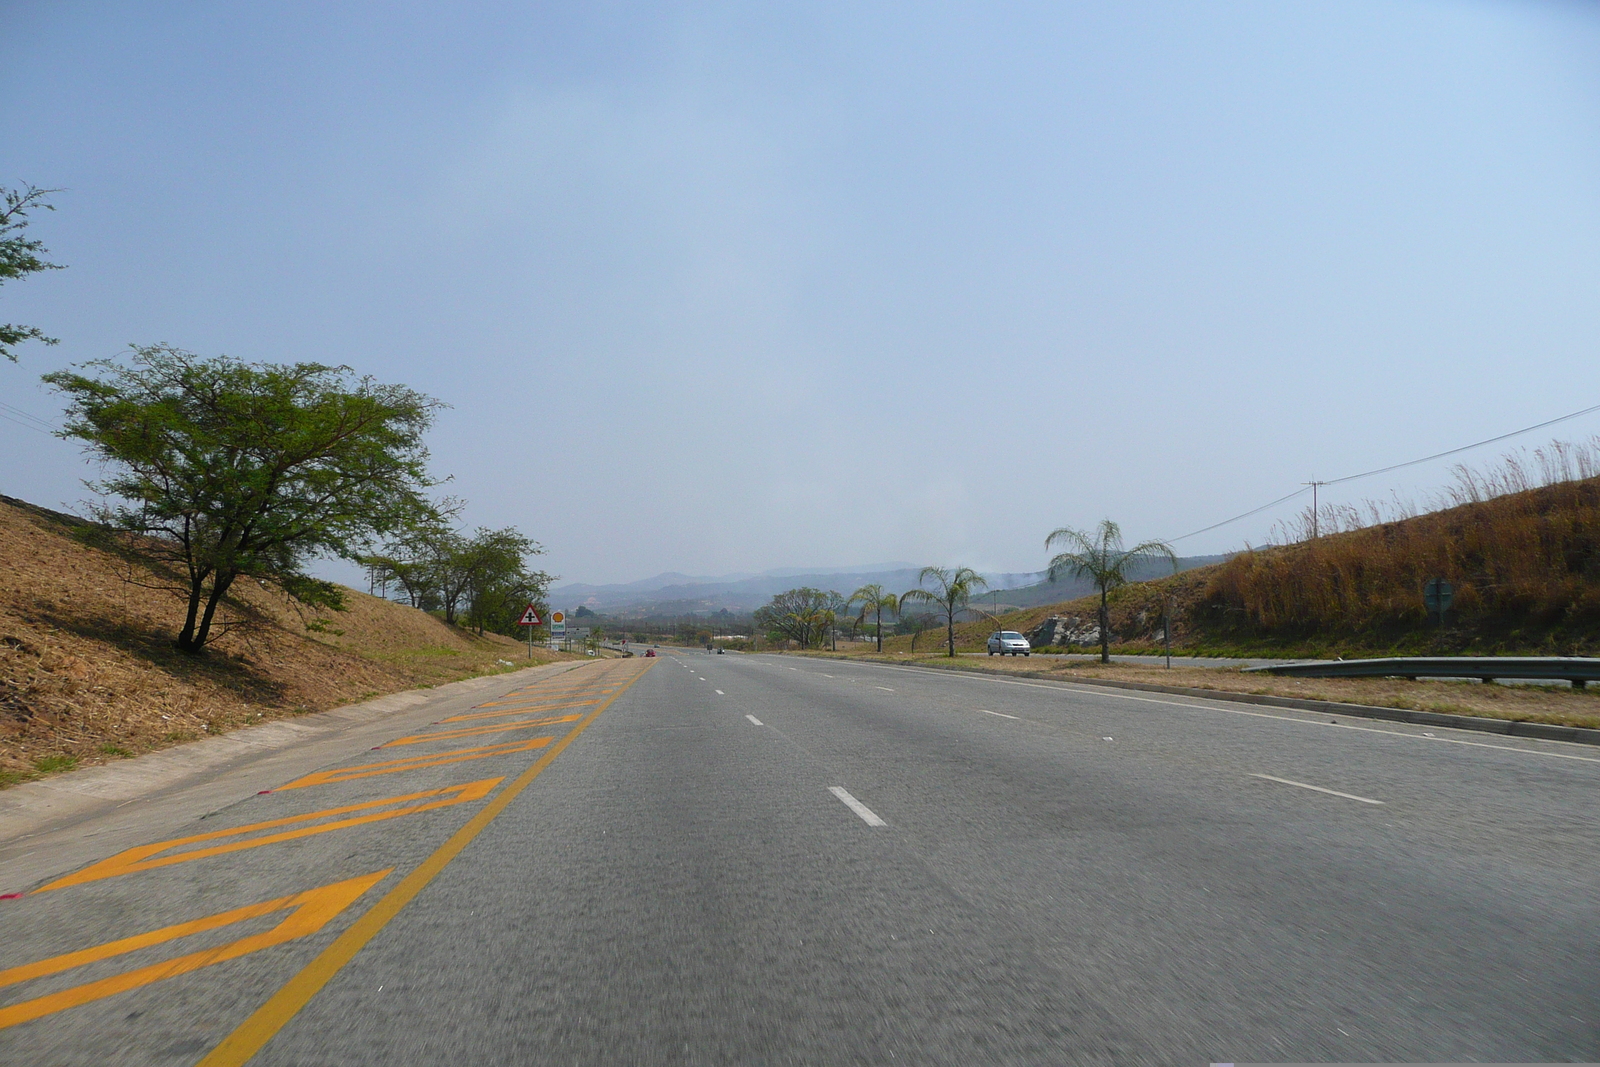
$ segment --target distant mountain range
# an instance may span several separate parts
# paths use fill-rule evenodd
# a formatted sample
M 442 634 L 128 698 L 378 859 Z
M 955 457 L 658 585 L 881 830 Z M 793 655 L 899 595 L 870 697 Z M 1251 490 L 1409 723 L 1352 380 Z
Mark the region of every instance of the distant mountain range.
M 756 574 L 738 573 L 714 577 L 695 577 L 671 571 L 630 583 L 603 585 L 570 582 L 550 589 L 550 606 L 573 612 L 581 606 L 602 614 L 627 616 L 709 614 L 724 610 L 742 614 L 764 605 L 774 594 L 800 586 L 810 586 L 847 594 L 864 585 L 877 583 L 898 594 L 915 587 L 920 567 L 906 562 L 829 569 L 779 568 Z M 1026 607 L 1058 602 L 1084 595 L 1093 588 L 1082 578 L 1049 583 L 1044 572 L 985 574 L 991 589 L 973 601 L 981 606 Z M 1129 575 L 1137 581 L 1166 574 L 1165 564 L 1140 562 Z M 1226 556 L 1180 557 L 1179 568 L 1184 570 L 1222 561 Z
M 755 574 L 739 573 L 715 577 L 695 577 L 671 571 L 630 583 L 603 585 L 568 583 L 550 589 L 550 605 L 572 611 L 583 605 L 597 612 L 616 615 L 701 614 L 725 610 L 744 614 L 768 602 L 774 594 L 803 585 L 831 589 L 847 594 L 863 585 L 878 583 L 897 592 L 912 587 L 921 568 L 911 563 L 891 563 L 824 570 L 781 568 Z

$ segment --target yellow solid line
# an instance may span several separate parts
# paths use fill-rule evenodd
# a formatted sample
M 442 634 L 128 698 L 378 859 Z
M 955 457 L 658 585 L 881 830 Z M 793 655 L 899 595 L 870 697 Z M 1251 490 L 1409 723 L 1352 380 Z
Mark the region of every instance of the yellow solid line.
M 239 1067 L 249 1061 L 318 992 L 549 765 L 574 740 L 645 672 L 647 664 L 492 800 L 426 860 L 401 881 L 199 1062 L 196 1067 Z

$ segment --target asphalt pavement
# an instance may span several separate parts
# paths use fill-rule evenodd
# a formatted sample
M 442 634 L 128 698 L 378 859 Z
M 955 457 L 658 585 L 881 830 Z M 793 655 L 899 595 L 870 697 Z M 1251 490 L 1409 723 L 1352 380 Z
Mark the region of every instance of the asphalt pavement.
M 781 656 L 670 650 L 659 659 L 600 660 L 408 725 L 361 757 L 288 769 L 272 788 L 151 836 L 121 825 L 91 861 L 60 827 L 63 861 L 0 905 L 0 1064 L 1203 1064 L 1215 1062 L 1551 1062 L 1600 1059 L 1600 835 L 1592 815 L 1600 758 L 1592 748 L 1040 681 Z

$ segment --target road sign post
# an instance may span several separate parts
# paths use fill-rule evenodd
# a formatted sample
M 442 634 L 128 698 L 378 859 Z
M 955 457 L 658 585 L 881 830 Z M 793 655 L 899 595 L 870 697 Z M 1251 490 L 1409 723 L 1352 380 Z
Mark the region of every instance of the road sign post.
M 1423 595 L 1424 605 L 1429 612 L 1437 615 L 1441 627 L 1443 626 L 1445 613 L 1452 604 L 1455 591 L 1452 583 L 1445 578 L 1431 578 L 1424 584 Z
M 533 658 L 533 642 L 534 628 L 540 625 L 541 621 L 534 605 L 530 602 L 516 624 L 527 628 L 528 640 L 528 659 Z

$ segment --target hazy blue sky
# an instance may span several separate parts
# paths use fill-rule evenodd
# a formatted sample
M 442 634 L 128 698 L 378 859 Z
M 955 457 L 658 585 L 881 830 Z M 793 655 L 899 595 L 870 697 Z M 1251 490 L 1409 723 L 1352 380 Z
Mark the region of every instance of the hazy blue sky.
M 1298 482 L 1378 467 L 1600 403 L 1600 7 L 1541 2 L 877 4 L 98 4 L 0 3 L 0 181 L 62 188 L 33 230 L 70 269 L 4 286 L 0 319 L 38 324 L 63 342 L 0 365 L 0 400 L 47 419 L 60 407 L 36 382 L 41 372 L 155 340 L 251 360 L 340 362 L 451 403 L 431 439 L 438 472 L 453 474 L 472 524 L 516 524 L 551 548 L 546 566 L 573 581 L 902 560 L 1037 570 L 1048 530 L 1115 517 L 1134 538 L 1173 537 L 1290 492 Z M 82 500 L 76 447 L 0 420 L 0 491 L 52 506 Z M 1341 488 L 1337 499 L 1420 495 L 1446 478 L 1443 464 Z M 1288 507 L 1179 544 L 1186 554 L 1261 542 Z M 1600 432 L 1595 415 L 1566 425 L 1566 437 Z

